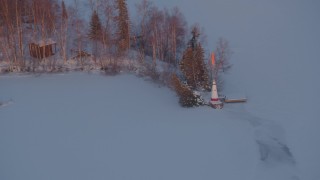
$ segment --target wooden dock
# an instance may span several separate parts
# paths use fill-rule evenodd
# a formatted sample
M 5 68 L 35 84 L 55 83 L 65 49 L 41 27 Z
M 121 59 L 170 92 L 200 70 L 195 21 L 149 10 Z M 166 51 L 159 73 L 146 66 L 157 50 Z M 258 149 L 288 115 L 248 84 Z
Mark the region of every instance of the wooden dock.
M 226 103 L 242 103 L 247 102 L 247 99 L 246 98 L 234 99 L 229 99 L 227 98 L 223 101 Z

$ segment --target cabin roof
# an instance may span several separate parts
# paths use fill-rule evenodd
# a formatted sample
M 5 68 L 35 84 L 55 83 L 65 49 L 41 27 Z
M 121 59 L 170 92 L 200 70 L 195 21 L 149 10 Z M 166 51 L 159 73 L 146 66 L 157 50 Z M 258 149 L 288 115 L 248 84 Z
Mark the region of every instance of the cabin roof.
M 33 42 L 35 44 L 39 45 L 39 47 L 43 47 L 44 46 L 56 44 L 56 42 L 50 38 L 46 39 Z

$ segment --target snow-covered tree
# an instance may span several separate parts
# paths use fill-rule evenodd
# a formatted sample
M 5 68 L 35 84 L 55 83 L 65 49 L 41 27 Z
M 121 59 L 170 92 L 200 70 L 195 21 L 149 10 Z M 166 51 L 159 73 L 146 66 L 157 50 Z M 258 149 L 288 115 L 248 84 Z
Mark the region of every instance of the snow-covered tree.
M 194 89 L 198 89 L 198 88 L 206 90 L 210 89 L 208 72 L 205 66 L 204 59 L 204 50 L 201 44 L 202 43 L 198 43 L 199 32 L 197 27 L 194 27 L 192 33 L 192 37 L 190 41 L 189 42 L 188 47 L 185 51 L 183 55 L 183 57 L 180 63 L 180 68 L 189 86 L 190 86 Z
M 93 11 L 93 13 L 91 17 L 90 26 L 88 37 L 93 40 L 97 40 L 96 41 L 101 39 L 102 35 L 102 27 L 100 19 L 96 11 Z
M 117 28 L 117 36 L 116 40 L 118 45 L 118 49 L 119 53 L 122 53 L 127 50 L 130 46 L 130 33 L 129 22 L 129 18 L 126 0 L 116 0 L 116 8 L 118 12 L 118 15 L 116 16 Z
M 174 89 L 179 98 L 179 102 L 181 106 L 186 107 L 190 107 L 199 106 L 204 104 L 204 100 L 201 97 L 201 96 L 193 92 L 191 88 L 187 85 L 182 83 L 178 76 L 175 74 L 173 74 L 171 78 L 171 82 Z
M 93 13 L 91 17 L 90 26 L 88 37 L 92 40 L 93 40 L 93 52 L 95 59 L 98 54 L 98 41 L 101 41 L 102 39 L 102 32 L 103 34 L 101 22 L 97 12 L 95 11 L 93 11 Z
M 196 69 L 197 87 L 199 87 L 205 90 L 210 90 L 210 86 L 208 73 L 205 62 L 204 61 L 204 50 L 201 44 L 197 44 L 199 45 L 196 48 L 194 54 L 195 52 Z

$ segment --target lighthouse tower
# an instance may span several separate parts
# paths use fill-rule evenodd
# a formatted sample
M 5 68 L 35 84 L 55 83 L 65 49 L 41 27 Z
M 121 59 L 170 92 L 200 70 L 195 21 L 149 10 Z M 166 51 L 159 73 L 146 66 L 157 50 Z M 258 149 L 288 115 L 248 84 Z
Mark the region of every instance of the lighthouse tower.
M 215 109 L 221 109 L 223 108 L 223 104 L 219 99 L 217 88 L 216 82 L 217 81 L 213 80 L 212 88 L 212 92 L 211 96 L 210 105 Z
M 211 68 L 213 72 L 214 75 L 213 79 L 212 88 L 212 92 L 211 96 L 210 105 L 215 109 L 221 109 L 223 108 L 223 104 L 219 99 L 215 77 L 218 76 L 214 73 L 215 63 L 215 56 L 213 52 L 212 51 L 211 58 Z

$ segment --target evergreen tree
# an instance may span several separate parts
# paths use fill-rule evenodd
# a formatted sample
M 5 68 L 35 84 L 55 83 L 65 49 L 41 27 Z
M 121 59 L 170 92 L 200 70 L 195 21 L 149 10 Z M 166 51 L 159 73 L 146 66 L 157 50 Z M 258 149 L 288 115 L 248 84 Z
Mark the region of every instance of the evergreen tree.
M 62 10 L 62 19 L 64 20 L 68 19 L 68 15 L 65 5 L 64 1 L 63 0 L 61 4 Z
M 4 16 L 5 14 L 1 11 L 4 11 L 2 7 L 0 7 L 0 27 L 4 25 Z M 0 2 L 1 2 L 1 1 L 0 0 Z
M 191 40 L 190 40 L 188 45 L 193 49 L 195 49 L 197 45 L 198 41 L 197 43 L 197 40 L 200 35 L 199 29 L 196 27 L 193 28 L 191 34 L 192 32 L 192 36 Z
M 194 89 L 201 88 L 206 90 L 210 90 L 209 79 L 207 70 L 205 66 L 204 59 L 204 50 L 200 43 L 196 42 L 199 36 L 199 32 L 197 28 L 195 27 L 192 32 L 192 38 L 189 42 L 188 47 L 183 54 L 183 57 L 180 63 L 180 68 L 189 86 L 190 86 Z
M 198 44 L 194 51 L 195 55 L 194 55 L 196 63 L 196 73 L 197 87 L 200 87 L 204 89 L 209 91 L 210 89 L 209 79 L 208 72 L 206 66 L 206 65 L 204 62 L 204 50 L 200 43 Z
M 181 81 L 176 74 L 173 74 L 171 78 L 171 82 L 174 89 L 179 97 L 179 102 L 181 106 L 186 107 L 190 107 L 199 106 L 204 104 L 204 100 L 200 97 L 200 95 L 195 94 L 188 85 L 182 83 Z
M 98 55 L 98 41 L 101 41 L 102 39 L 103 34 L 102 27 L 99 16 L 98 15 L 96 11 L 93 11 L 93 12 L 90 23 L 90 30 L 88 35 L 89 39 L 93 40 L 93 50 L 94 60 L 96 60 L 96 58 Z
M 129 20 L 128 11 L 127 7 L 126 0 L 117 0 L 117 6 L 118 16 L 116 17 L 117 27 L 117 35 L 118 49 L 119 53 L 123 52 L 129 48 L 130 46 L 130 39 Z
M 193 87 L 194 89 L 197 85 L 196 72 L 196 63 L 194 60 L 194 52 L 192 48 L 190 47 L 188 47 L 183 54 L 182 60 L 180 63 L 180 68 L 189 86 Z
M 102 35 L 102 27 L 99 16 L 98 15 L 96 11 L 94 11 L 91 17 L 90 25 L 90 29 L 89 32 L 88 37 L 93 40 L 97 40 L 96 41 L 101 39 Z

